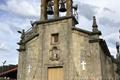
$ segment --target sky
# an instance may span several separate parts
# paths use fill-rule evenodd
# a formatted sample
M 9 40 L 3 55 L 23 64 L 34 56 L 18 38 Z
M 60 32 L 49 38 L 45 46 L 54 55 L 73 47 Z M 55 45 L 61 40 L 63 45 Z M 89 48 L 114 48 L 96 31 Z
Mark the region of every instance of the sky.
M 25 29 L 26 30 L 30 28 L 31 27 L 30 22 L 31 21 L 36 21 L 40 20 L 40 0 L 0 0 L 0 66 L 6 59 L 6 65 L 9 64 L 17 64 L 18 62 L 18 56 L 19 54 L 17 50 L 15 50 L 18 49 L 17 41 L 18 43 L 20 39 L 20 34 L 17 33 L 18 29 L 19 30 Z M 77 3 L 78 7 L 78 18 L 79 24 L 76 26 L 79 27 L 79 28 L 91 31 L 92 29 L 92 17 L 95 16 L 96 16 L 97 21 L 99 29 L 102 33 L 102 35 L 101 37 L 106 40 L 108 47 L 111 53 L 111 54 L 115 56 L 117 52 L 116 51 L 116 47 L 115 43 L 119 41 L 120 17 L 120 9 L 119 11 L 120 0 L 73 0 L 75 6 Z

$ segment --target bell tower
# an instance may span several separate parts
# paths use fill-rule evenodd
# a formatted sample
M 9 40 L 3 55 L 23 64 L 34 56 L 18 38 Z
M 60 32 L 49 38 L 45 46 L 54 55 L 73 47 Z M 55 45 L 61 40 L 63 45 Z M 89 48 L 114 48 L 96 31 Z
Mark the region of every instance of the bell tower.
M 54 15 L 54 19 L 59 18 L 60 18 L 59 13 L 62 12 L 66 12 L 66 15 L 63 17 L 73 16 L 73 11 L 74 7 L 72 6 L 73 2 L 72 0 L 41 0 L 41 21 L 49 20 L 48 19 L 48 15 Z

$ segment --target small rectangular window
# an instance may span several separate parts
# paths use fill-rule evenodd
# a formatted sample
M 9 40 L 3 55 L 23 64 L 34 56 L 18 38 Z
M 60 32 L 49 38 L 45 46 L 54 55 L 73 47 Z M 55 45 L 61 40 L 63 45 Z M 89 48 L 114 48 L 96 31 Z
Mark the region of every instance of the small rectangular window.
M 57 43 L 59 40 L 59 34 L 57 33 L 53 34 L 52 35 L 52 43 Z

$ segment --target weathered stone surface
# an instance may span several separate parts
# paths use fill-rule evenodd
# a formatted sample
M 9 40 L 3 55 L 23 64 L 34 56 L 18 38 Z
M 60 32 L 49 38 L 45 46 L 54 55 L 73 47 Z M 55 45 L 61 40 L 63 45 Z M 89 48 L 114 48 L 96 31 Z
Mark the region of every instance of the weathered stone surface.
M 47 1 L 49 0 L 41 0 L 41 21 L 37 21 L 33 23 L 34 27 L 32 30 L 28 31 L 26 35 L 25 33 L 25 38 L 23 41 L 25 49 L 25 50 L 20 51 L 19 57 L 18 72 L 18 80 L 116 80 L 117 76 L 115 72 L 116 68 L 116 65 L 114 64 L 111 56 L 107 46 L 104 40 L 98 37 L 102 34 L 99 31 L 95 32 L 96 30 L 92 32 L 80 29 L 75 27 L 75 24 L 77 24 L 77 22 L 73 16 L 72 13 L 72 0 L 66 0 L 67 14 L 65 17 L 58 17 L 59 13 L 58 12 L 59 5 L 58 7 L 58 0 L 54 0 L 55 11 L 54 16 L 55 14 L 55 19 L 47 19 Z M 55 37 L 52 36 L 52 34 L 56 34 L 57 32 L 57 38 L 58 38 L 57 42 L 53 42 Z M 94 28 L 97 28 L 95 24 Z M 58 77 L 62 79 L 57 79 Z M 21 44 L 20 47 L 21 49 Z
M 39 33 L 39 36 L 37 36 L 33 39 L 27 42 L 25 46 L 26 46 L 26 50 L 24 52 L 20 52 L 18 72 L 18 80 L 49 80 L 48 77 L 48 68 L 52 67 L 53 68 L 59 67 L 63 67 L 64 75 L 64 80 L 72 80 L 89 79 L 87 80 L 94 79 L 99 79 L 101 80 L 108 79 L 112 78 L 111 79 L 115 80 L 115 75 L 114 65 L 115 65 L 112 61 L 111 57 L 105 53 L 105 49 L 107 48 L 102 48 L 100 42 L 102 40 L 98 40 L 94 41 L 95 37 L 94 35 L 91 35 L 85 32 L 80 32 L 80 30 L 73 29 L 73 24 L 72 26 L 73 20 L 72 18 L 67 18 L 69 19 L 58 20 L 60 21 L 54 21 L 49 23 L 47 22 L 43 24 L 38 24 L 37 27 L 37 33 Z M 53 60 L 50 59 L 50 52 L 53 47 L 57 47 L 59 50 L 59 59 Z M 53 44 L 51 42 L 51 34 L 55 34 L 53 33 L 58 33 L 59 35 L 59 40 L 57 43 Z M 86 63 L 85 68 L 85 70 L 82 69 L 83 65 L 82 67 L 81 63 L 83 61 Z M 91 39 L 93 39 L 93 42 L 90 42 Z M 97 35 L 96 39 L 99 39 Z

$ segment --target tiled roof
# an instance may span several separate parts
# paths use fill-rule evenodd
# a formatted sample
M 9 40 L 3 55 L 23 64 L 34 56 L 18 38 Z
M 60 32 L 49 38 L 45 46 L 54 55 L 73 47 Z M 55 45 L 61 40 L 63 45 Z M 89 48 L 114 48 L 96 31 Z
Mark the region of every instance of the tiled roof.
M 1 77 L 13 72 L 17 72 L 17 66 L 14 67 L 9 69 L 0 73 L 0 77 Z

